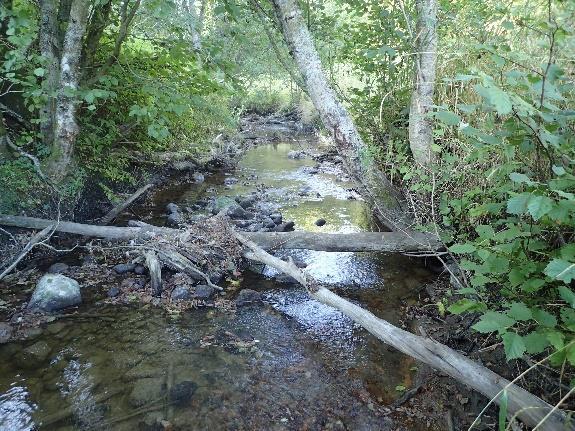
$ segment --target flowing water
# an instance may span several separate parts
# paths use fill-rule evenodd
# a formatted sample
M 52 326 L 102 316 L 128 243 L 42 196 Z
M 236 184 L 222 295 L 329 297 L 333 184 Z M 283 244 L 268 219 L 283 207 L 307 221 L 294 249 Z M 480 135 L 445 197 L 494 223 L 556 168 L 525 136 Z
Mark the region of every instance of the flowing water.
M 0 346 L 0 430 L 149 430 L 164 429 L 189 430 L 318 430 L 328 429 L 369 430 L 392 429 L 380 408 L 400 395 L 402 387 L 409 387 L 414 376 L 414 362 L 376 340 L 338 311 L 310 299 L 302 288 L 274 280 L 275 271 L 265 267 L 260 273 L 247 272 L 241 286 L 263 292 L 264 304 L 238 308 L 235 312 L 213 309 L 197 309 L 175 316 L 151 307 L 100 306 L 91 301 L 80 307 L 86 318 L 62 319 L 50 323 L 28 340 Z M 297 229 L 327 232 L 353 232 L 375 228 L 364 202 L 358 199 L 352 185 L 333 164 L 323 164 L 318 174 L 311 170 L 315 163 L 309 159 L 288 160 L 287 153 L 311 142 L 311 140 L 260 145 L 246 152 L 233 175 L 240 181 L 231 187 L 223 185 L 225 175 L 212 175 L 203 184 L 181 183 L 156 192 L 148 203 L 134 207 L 134 213 L 144 220 L 161 223 L 166 202 L 175 202 L 185 207 L 208 195 L 230 196 L 265 187 L 287 220 L 295 220 Z M 340 294 L 392 322 L 399 323 L 401 306 L 412 300 L 431 275 L 413 259 L 397 255 L 292 251 L 292 255 L 306 262 L 311 275 Z M 328 222 L 321 228 L 314 224 L 320 216 Z M 110 288 L 118 280 L 111 280 L 103 288 Z

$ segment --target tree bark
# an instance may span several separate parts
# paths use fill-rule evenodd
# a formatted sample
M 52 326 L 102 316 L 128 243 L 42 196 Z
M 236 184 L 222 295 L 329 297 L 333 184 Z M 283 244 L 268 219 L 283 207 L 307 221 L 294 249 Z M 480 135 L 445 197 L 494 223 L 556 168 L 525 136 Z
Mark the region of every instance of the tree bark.
M 386 252 L 428 252 L 440 249 L 441 245 L 430 235 L 417 232 L 411 232 L 407 234 L 398 232 L 365 232 L 349 234 L 335 234 L 304 232 L 297 232 L 282 233 L 270 232 L 242 233 L 246 237 L 255 242 L 263 249 L 305 249 L 329 251 Z M 150 238 L 156 235 L 170 235 L 180 233 L 178 229 L 159 227 L 141 223 L 136 227 L 99 226 L 29 217 L 18 216 L 0 215 L 0 225 L 36 229 L 42 229 L 53 224 L 55 231 L 118 240 L 124 240 L 138 238 Z
M 43 84 L 47 99 L 40 111 L 40 131 L 43 143 L 48 146 L 52 147 L 54 142 L 54 129 L 56 121 L 56 98 L 58 86 L 60 79 L 60 68 L 58 51 L 60 50 L 58 23 L 57 19 L 58 11 L 57 0 L 40 0 L 40 21 L 39 38 L 40 52 L 45 62 L 45 71 Z
M 85 33 L 90 2 L 89 0 L 73 0 L 69 16 L 69 20 L 65 35 L 60 66 L 60 80 L 57 100 L 55 134 L 51 157 L 48 163 L 48 173 L 54 183 L 60 183 L 68 173 L 72 162 L 74 147 L 79 130 L 76 120 L 77 100 L 74 94 L 78 87 L 80 76 L 80 61 L 83 37 Z
M 305 287 L 310 295 L 318 301 L 337 309 L 363 327 L 380 340 L 404 353 L 445 373 L 478 391 L 498 404 L 502 403 L 502 392 L 507 391 L 507 407 L 509 415 L 517 414 L 518 418 L 531 427 L 537 426 L 554 408 L 541 399 L 450 348 L 429 338 L 421 337 L 401 329 L 374 315 L 370 312 L 342 298 L 324 287 L 319 286 L 291 261 L 286 262 L 267 253 L 241 234 L 236 234 L 237 239 L 250 250 L 243 255 L 247 258 L 273 267 L 292 277 Z M 575 429 L 572 421 L 558 408 L 537 429 L 544 431 L 571 430 Z
M 108 0 L 105 4 L 96 6 L 91 19 L 87 26 L 86 37 L 86 42 L 82 56 L 82 67 L 84 80 L 87 80 L 93 71 L 96 54 L 105 29 L 109 24 L 109 17 L 112 7 L 112 0 Z
M 192 47 L 196 54 L 200 52 L 202 48 L 202 44 L 201 35 L 203 24 L 203 16 L 205 12 L 205 4 L 207 0 L 203 0 L 200 9 L 200 14 L 197 12 L 195 0 L 184 0 L 185 9 L 188 15 L 188 25 L 190 32 L 192 40 Z
M 409 118 L 409 141 L 411 152 L 417 164 L 424 166 L 432 165 L 434 158 L 432 149 L 433 139 L 433 123 L 429 115 L 432 111 L 434 87 L 436 72 L 437 40 L 437 5 L 436 0 L 416 0 L 417 18 L 415 47 L 417 52 L 415 64 L 414 79 L 414 89 L 412 94 Z
M 400 194 L 393 186 L 389 180 L 379 169 L 369 149 L 360 136 L 349 114 L 343 105 L 339 102 L 324 73 L 321 62 L 310 33 L 306 25 L 296 0 L 272 0 L 275 7 L 277 17 L 281 24 L 285 40 L 304 80 L 307 92 L 316 108 L 325 127 L 333 135 L 338 151 L 345 161 L 349 172 L 367 191 L 366 197 L 375 208 L 381 221 L 392 230 L 403 229 L 409 224 L 409 220 L 404 209 L 402 209 L 403 200 Z

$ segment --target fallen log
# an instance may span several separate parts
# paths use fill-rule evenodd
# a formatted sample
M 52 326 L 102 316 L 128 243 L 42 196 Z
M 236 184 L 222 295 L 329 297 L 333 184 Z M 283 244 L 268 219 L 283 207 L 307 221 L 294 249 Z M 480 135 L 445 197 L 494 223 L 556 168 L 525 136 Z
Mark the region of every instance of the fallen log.
M 135 192 L 127 199 L 116 206 L 111 210 L 107 214 L 101 218 L 100 223 L 102 225 L 107 225 L 115 219 L 120 214 L 134 202 L 151 188 L 154 186 L 150 183 L 142 187 Z
M 480 365 L 452 349 L 432 339 L 416 335 L 397 327 L 339 296 L 324 287 L 318 285 L 291 261 L 284 261 L 271 255 L 243 235 L 236 233 L 236 238 L 250 250 L 243 255 L 247 258 L 273 267 L 292 277 L 305 287 L 311 296 L 318 301 L 337 309 L 363 327 L 380 340 L 402 352 L 445 373 L 476 390 L 497 403 L 506 403 L 509 416 L 515 416 L 531 427 L 548 431 L 575 430 L 575 423 L 563 411 L 556 409 L 538 397 L 514 384 L 485 367 Z M 501 396 L 506 391 L 507 397 Z
M 244 236 L 256 243 L 264 250 L 277 249 L 301 249 L 320 250 L 336 252 L 348 251 L 359 252 L 426 252 L 435 251 L 441 248 L 441 244 L 432 235 L 416 232 L 407 234 L 399 232 L 363 232 L 344 234 L 304 232 L 296 231 L 294 232 L 265 232 L 245 233 Z M 100 226 L 61 221 L 57 222 L 46 219 L 18 216 L 0 215 L 0 225 L 34 229 L 42 229 L 53 224 L 56 231 L 81 235 L 118 240 L 125 240 L 139 238 L 149 238 L 155 235 L 165 235 L 176 234 L 182 231 L 175 229 L 144 224 L 128 227 Z

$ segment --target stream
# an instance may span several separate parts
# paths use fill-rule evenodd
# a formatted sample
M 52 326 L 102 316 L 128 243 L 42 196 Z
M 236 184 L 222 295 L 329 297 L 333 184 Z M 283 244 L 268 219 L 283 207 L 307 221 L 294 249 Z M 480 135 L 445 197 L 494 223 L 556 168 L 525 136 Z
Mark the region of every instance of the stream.
M 84 319 L 58 319 L 44 326 L 26 340 L 0 345 L 0 430 L 315 430 L 390 430 L 397 429 L 385 415 L 385 407 L 411 386 L 417 369 L 414 361 L 381 343 L 336 310 L 312 300 L 301 287 L 286 282 L 270 267 L 254 272 L 245 272 L 241 286 L 227 294 L 233 296 L 243 287 L 262 292 L 264 302 L 230 310 L 202 308 L 175 315 L 150 306 L 118 306 L 97 304 L 104 294 L 96 293 L 79 308 L 82 314 L 98 316 Z M 367 207 L 336 163 L 318 163 L 310 158 L 287 158 L 290 151 L 317 150 L 315 136 L 305 136 L 260 144 L 244 153 L 234 173 L 209 175 L 204 182 L 182 181 L 157 189 L 145 203 L 134 206 L 131 217 L 157 224 L 165 223 L 165 205 L 172 201 L 185 209 L 202 197 L 243 195 L 261 189 L 287 220 L 294 220 L 296 230 L 331 232 L 355 232 L 377 228 Z M 368 253 L 332 253 L 292 249 L 288 254 L 306 263 L 309 274 L 335 292 L 363 306 L 383 318 L 400 325 L 402 306 L 417 299 L 420 288 L 433 277 L 418 261 L 405 256 Z M 120 275 L 97 288 L 103 292 L 122 281 Z M 327 222 L 322 227 L 315 224 L 320 217 Z M 117 223 L 125 224 L 127 217 Z

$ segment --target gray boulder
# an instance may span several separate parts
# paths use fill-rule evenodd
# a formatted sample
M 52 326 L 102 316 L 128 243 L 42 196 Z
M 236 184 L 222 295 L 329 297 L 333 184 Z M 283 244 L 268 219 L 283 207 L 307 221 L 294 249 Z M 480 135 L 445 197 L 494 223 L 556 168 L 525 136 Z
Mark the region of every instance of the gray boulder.
M 268 216 L 273 220 L 273 222 L 277 225 L 278 225 L 282 223 L 282 214 L 280 213 L 273 213 Z
M 234 185 L 234 184 L 238 183 L 238 179 L 233 177 L 229 177 L 224 179 L 224 184 L 228 186 Z
M 292 221 L 289 222 L 281 223 L 274 228 L 274 231 L 279 232 L 287 232 L 294 231 L 294 229 L 295 223 Z
M 49 312 L 80 304 L 82 301 L 80 287 L 77 281 L 60 274 L 45 274 L 38 282 L 36 288 L 28 305 L 28 309 L 38 309 Z
M 304 153 L 300 151 L 289 151 L 287 155 L 288 159 L 292 159 L 296 160 L 297 159 L 301 159 L 305 158 L 305 153 Z
M 321 218 L 317 220 L 316 219 L 315 224 L 316 226 L 320 226 L 320 227 L 325 225 L 326 224 L 326 220 L 322 218 Z
M 108 297 L 112 298 L 117 297 L 120 293 L 120 289 L 117 287 L 112 287 L 108 290 L 107 295 Z
M 168 214 L 176 213 L 180 212 L 180 209 L 178 205 L 174 203 L 168 203 L 166 207 L 166 210 Z
M 167 218 L 166 224 L 167 226 L 176 227 L 180 224 L 182 223 L 182 215 L 178 212 L 173 212 L 168 215 Z

